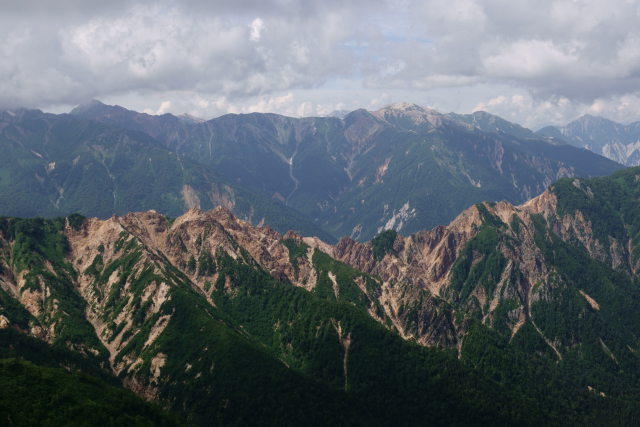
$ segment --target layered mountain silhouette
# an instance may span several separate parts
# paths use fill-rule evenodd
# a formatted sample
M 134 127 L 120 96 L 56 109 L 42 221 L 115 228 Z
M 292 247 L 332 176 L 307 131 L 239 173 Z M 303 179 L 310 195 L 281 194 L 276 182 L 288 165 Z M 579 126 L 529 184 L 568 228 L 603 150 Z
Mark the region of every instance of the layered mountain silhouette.
M 115 214 L 124 214 L 131 211 L 153 209 L 173 217 L 192 207 L 207 209 L 217 206 L 226 206 L 242 217 L 255 223 L 267 222 L 279 230 L 295 229 L 307 234 L 319 235 L 328 240 L 333 238 L 302 214 L 256 192 L 230 182 L 208 167 L 168 149 L 151 134 L 85 119 L 72 114 L 52 115 L 33 110 L 0 113 L 0 214 L 29 217 L 38 216 L 48 217 L 77 213 L 105 218 Z M 182 120 L 172 116 L 178 123 Z

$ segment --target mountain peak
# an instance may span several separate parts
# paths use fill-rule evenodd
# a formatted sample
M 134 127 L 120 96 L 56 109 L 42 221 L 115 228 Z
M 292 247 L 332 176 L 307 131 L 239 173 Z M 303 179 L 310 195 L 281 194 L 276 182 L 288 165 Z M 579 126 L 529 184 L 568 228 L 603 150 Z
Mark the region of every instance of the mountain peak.
M 79 105 L 78 107 L 90 107 L 103 106 L 107 106 L 107 104 L 106 104 L 101 101 L 97 99 L 92 99 Z
M 70 111 L 70 114 L 78 115 L 97 108 L 101 109 L 108 106 L 99 100 L 95 99 L 92 99 L 88 101 L 80 104 Z
M 406 103 L 396 103 L 370 113 L 378 119 L 384 120 L 391 124 L 405 128 L 423 127 L 432 128 L 436 128 L 442 124 L 443 115 L 437 111 L 429 108 L 422 107 L 416 104 Z
M 439 114 L 437 111 L 432 109 L 423 107 L 414 103 L 408 103 L 405 102 L 401 103 L 396 103 L 388 105 L 376 111 L 377 112 L 386 112 L 409 113 L 422 113 Z
M 475 117 L 486 118 L 495 118 L 499 117 L 495 115 L 483 110 L 476 110 L 478 111 L 474 111 L 471 115 Z
M 603 117 L 590 114 L 585 114 L 573 121 L 573 123 L 590 124 L 618 124 L 618 123 Z
M 343 119 L 351 112 L 347 110 L 334 110 L 325 117 L 332 117 L 336 118 Z
M 96 118 L 108 114 L 122 113 L 131 112 L 123 107 L 116 105 L 109 105 L 95 99 L 93 99 L 85 103 L 78 105 L 77 107 L 70 111 L 70 114 L 80 116 L 87 118 Z M 138 113 L 132 112 L 136 114 Z
M 615 161 L 628 166 L 634 166 L 640 164 L 640 151 L 637 146 L 637 142 L 640 138 L 640 133 L 635 126 L 622 124 L 604 117 L 585 114 L 563 126 L 549 126 L 540 130 L 540 134 L 561 139 L 572 145 L 587 149 Z
M 206 121 L 206 120 L 200 117 L 195 116 L 187 113 L 184 113 L 176 117 L 178 117 L 181 120 L 188 123 L 195 123 L 193 124 L 202 123 Z

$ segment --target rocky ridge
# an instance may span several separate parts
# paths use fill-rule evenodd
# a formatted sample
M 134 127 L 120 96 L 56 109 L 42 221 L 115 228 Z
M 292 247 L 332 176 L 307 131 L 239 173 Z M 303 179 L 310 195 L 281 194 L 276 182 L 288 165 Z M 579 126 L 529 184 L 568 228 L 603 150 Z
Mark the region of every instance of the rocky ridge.
M 467 322 L 455 320 L 457 312 L 477 315 L 489 326 L 494 322 L 496 309 L 507 299 L 518 304 L 509 311 L 507 323 L 513 336 L 525 321 L 532 318 L 531 305 L 545 296 L 546 288 L 553 286 L 556 272 L 548 266 L 536 241 L 536 220 L 543 219 L 548 226 L 548 233 L 553 233 L 566 242 L 578 242 L 595 259 L 635 277 L 640 267 L 640 263 L 632 258 L 633 242 L 612 237 L 604 244 L 594 237 L 592 224 L 581 211 L 562 215 L 558 213 L 557 195 L 551 190 L 518 207 L 504 202 L 478 204 L 464 211 L 449 224 L 406 236 L 397 235 L 392 246 L 380 260 L 375 258 L 371 242 L 359 243 L 345 236 L 334 247 L 312 237 L 302 237 L 292 232 L 282 235 L 267 227 L 257 227 L 238 219 L 228 210 L 222 207 L 209 211 L 191 210 L 171 223 L 162 215 L 155 212 L 134 213 L 106 220 L 88 219 L 78 231 L 66 225 L 65 235 L 69 242 L 68 263 L 80 272 L 74 283 L 80 294 L 90 304 L 87 317 L 110 354 L 111 361 L 127 343 L 123 338 L 132 325 L 123 313 L 134 310 L 127 305 L 115 323 L 125 324 L 116 335 L 107 332 L 105 320 L 100 318 L 107 310 L 98 295 L 108 295 L 118 280 L 117 269 L 102 284 L 95 280 L 96 263 L 106 266 L 118 259 L 122 247 L 135 248 L 141 253 L 133 268 L 152 275 L 162 275 L 171 266 L 179 270 L 181 277 L 215 306 L 212 284 L 220 278 L 219 273 L 208 274 L 202 264 L 214 264 L 221 253 L 259 267 L 276 279 L 313 292 L 319 278 L 313 255 L 317 250 L 363 273 L 354 282 L 365 296 L 370 314 L 382 323 L 390 322 L 403 337 L 423 344 L 460 347 L 467 329 Z M 494 290 L 475 285 L 466 293 L 457 288 L 462 260 L 471 268 L 491 255 L 471 248 L 474 241 L 489 231 L 500 234 L 492 253 L 501 258 L 499 271 L 489 278 L 495 283 Z M 29 290 L 24 273 L 3 276 L 3 288 L 18 298 L 33 317 L 40 318 L 46 310 L 47 291 Z M 149 305 L 146 317 L 154 317 L 168 296 L 168 284 L 153 280 L 143 291 L 140 302 Z M 54 324 L 31 328 L 33 334 L 51 341 L 55 339 Z M 157 317 L 147 347 L 160 334 L 170 315 Z M 296 258 L 284 241 L 289 241 L 306 249 Z M 571 186 L 587 193 L 592 190 L 580 180 L 573 180 Z M 113 366 L 117 373 L 136 362 L 123 360 Z M 361 284 L 366 275 L 378 284 L 370 290 Z M 226 277 L 225 288 L 232 293 L 234 286 Z
M 564 177 L 605 175 L 619 169 L 619 165 L 585 150 L 564 146 L 496 116 L 480 112 L 467 115 L 445 114 L 413 104 L 394 104 L 375 111 L 356 110 L 342 117 L 316 117 L 294 118 L 271 114 L 230 114 L 201 123 L 188 123 L 170 115 L 152 116 L 94 102 L 73 111 L 72 117 L 148 134 L 156 145 L 215 172 L 234 186 L 239 185 L 298 212 L 334 237 L 348 235 L 358 241 L 368 240 L 387 227 L 407 235 L 448 222 L 471 204 L 486 200 L 506 200 L 517 205 L 539 194 L 554 181 Z M 181 194 L 187 207 L 199 207 L 191 193 L 199 194 L 202 209 L 210 208 L 208 191 L 204 194 L 192 183 L 194 191 Z M 261 217 L 259 212 L 252 216 L 237 202 L 234 211 L 257 224 Z M 280 231 L 287 231 L 271 217 L 265 220 Z M 165 213 L 160 205 L 155 210 Z
M 0 324 L 95 359 L 141 396 L 179 406 L 210 398 L 215 391 L 202 392 L 220 372 L 214 366 L 241 363 L 236 354 L 248 354 L 254 363 L 272 366 L 270 372 L 296 378 L 295 368 L 322 376 L 327 363 L 334 363 L 335 375 L 329 381 L 345 393 L 358 385 L 360 371 L 351 363 L 361 363 L 362 337 L 382 333 L 354 313 L 363 311 L 371 322 L 424 347 L 452 349 L 462 361 L 468 359 L 480 333 L 493 333 L 508 345 L 529 346 L 527 352 L 557 364 L 569 359 L 586 367 L 610 363 L 610 369 L 631 369 L 637 362 L 640 321 L 634 307 L 640 296 L 635 283 L 640 268 L 638 210 L 640 171 L 631 168 L 605 179 L 563 179 L 539 196 L 518 207 L 505 202 L 476 204 L 463 212 L 448 225 L 403 236 L 389 230 L 363 244 L 345 236 L 334 247 L 314 237 L 303 237 L 291 231 L 283 235 L 266 226 L 252 226 L 222 207 L 207 211 L 192 209 L 173 221 L 154 211 L 132 213 L 103 220 L 76 216 L 54 220 L 2 218 L 0 225 Z M 335 349 L 332 362 L 322 361 L 317 372 L 310 361 L 319 353 L 309 352 L 309 345 Z M 266 345 L 280 362 L 272 364 L 263 352 Z M 588 384 L 600 390 L 604 384 L 595 379 Z M 255 387 L 255 378 L 246 381 L 247 387 Z M 234 398 L 242 402 L 249 390 Z

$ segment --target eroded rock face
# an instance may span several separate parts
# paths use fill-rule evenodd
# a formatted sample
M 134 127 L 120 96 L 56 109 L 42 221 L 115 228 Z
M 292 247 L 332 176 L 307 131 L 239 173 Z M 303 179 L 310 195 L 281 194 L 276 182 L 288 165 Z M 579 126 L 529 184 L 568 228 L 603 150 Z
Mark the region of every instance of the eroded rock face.
M 172 320 L 173 314 L 160 311 L 163 304 L 171 298 L 171 289 L 177 285 L 167 273 L 167 265 L 176 267 L 184 276 L 185 280 L 214 306 L 212 283 L 218 281 L 218 273 L 211 266 L 221 254 L 261 268 L 275 278 L 312 290 L 316 281 L 316 273 L 309 256 L 299 259 L 296 268 L 291 264 L 287 247 L 282 244 L 282 236 L 268 227 L 255 227 L 238 219 L 227 208 L 219 208 L 208 212 L 192 209 L 171 223 L 164 216 L 153 211 L 129 214 L 107 220 L 88 219 L 79 230 L 68 227 L 64 230 L 70 246 L 68 261 L 80 271 L 76 283 L 79 293 L 87 303 L 86 317 L 109 354 L 109 361 L 114 372 L 125 376 L 127 385 L 146 398 L 155 399 L 160 375 L 167 356 L 153 356 L 149 365 L 139 355 L 153 348 L 154 343 Z M 145 338 L 139 353 L 126 353 L 132 339 L 148 323 Z M 236 286 L 227 275 L 224 282 L 225 291 L 232 294 Z M 156 279 L 140 282 L 149 275 Z M 130 261 L 122 260 L 135 254 Z
M 379 277 L 386 282 L 403 282 L 408 283 L 420 289 L 428 290 L 432 295 L 440 295 L 443 288 L 447 285 L 450 272 L 453 265 L 464 245 L 477 233 L 477 229 L 483 224 L 476 206 L 472 207 L 458 216 L 449 226 L 440 226 L 430 230 L 422 231 L 407 237 L 398 236 L 394 244 L 394 254 L 389 254 L 380 260 L 374 260 L 371 243 L 359 243 L 345 237 L 334 247 L 333 256 L 338 260 L 352 266 L 357 269 Z
M 375 319 L 409 340 L 425 345 L 460 349 L 472 318 L 490 327 L 506 327 L 513 337 L 528 320 L 559 357 L 556 341 L 537 326 L 532 311 L 532 304 L 551 299 L 559 280 L 555 270 L 546 263 L 539 241 L 553 235 L 565 242 L 582 247 L 593 258 L 632 275 L 638 272 L 638 262 L 632 258 L 633 241 L 610 236 L 606 241 L 594 237 L 593 225 L 581 211 L 558 213 L 558 197 L 550 190 L 522 205 L 514 206 L 505 202 L 477 204 L 464 211 L 447 226 L 440 226 L 408 236 L 397 235 L 386 255 L 376 259 L 372 242 L 360 243 L 344 236 L 334 247 L 314 237 L 303 237 L 291 232 L 282 235 L 267 227 L 254 226 L 237 218 L 226 208 L 220 207 L 210 211 L 191 209 L 173 222 L 154 211 L 129 214 L 104 220 L 88 219 L 76 228 L 68 224 L 61 230 L 69 244 L 65 260 L 75 273 L 68 274 L 46 261 L 35 276 L 29 269 L 17 270 L 12 260 L 11 241 L 0 239 L 0 285 L 5 292 L 17 299 L 33 319 L 29 325 L 16 325 L 6 316 L 0 317 L 0 328 L 17 327 L 49 342 L 60 339 L 61 312 L 66 312 L 46 277 L 58 277 L 71 282 L 86 307 L 82 316 L 97 337 L 96 343 L 79 346 L 87 353 L 106 351 L 112 372 L 123 376 L 130 388 L 153 400 L 170 356 L 155 349 L 154 345 L 171 325 L 175 312 L 163 309 L 177 287 L 186 285 L 205 298 L 211 306 L 216 307 L 215 287 L 232 297 L 238 288 L 237 277 L 220 275 L 221 259 L 226 258 L 261 271 L 280 281 L 314 292 L 323 279 L 331 287 L 330 294 L 339 301 L 345 294 L 343 286 L 350 285 L 361 291 L 360 305 Z M 319 254 L 356 269 L 349 279 L 340 278 L 330 267 L 318 265 Z M 581 294 L 593 309 L 601 309 L 597 301 L 581 289 Z M 347 355 L 351 337 L 339 332 Z
M 104 266 L 120 256 L 118 248 L 133 242 L 145 250 L 133 269 L 140 271 L 160 258 L 165 259 L 185 273 L 193 285 L 214 305 L 209 288 L 217 279 L 217 273 L 205 274 L 200 265 L 203 255 L 213 259 L 222 251 L 234 259 L 247 258 L 275 278 L 313 291 L 318 279 L 313 260 L 314 251 L 319 250 L 356 269 L 379 279 L 379 289 L 373 293 L 361 284 L 357 284 L 370 300 L 380 304 L 385 315 L 370 313 L 381 322 L 389 321 L 401 335 L 425 345 L 457 346 L 465 331 L 465 324 L 456 324 L 452 311 L 438 309 L 441 300 L 459 304 L 451 287 L 453 269 L 466 245 L 476 236 L 485 222 L 479 207 L 474 206 L 460 214 L 451 224 L 420 232 L 407 237 L 397 236 L 391 253 L 378 260 L 374 259 L 371 243 L 359 243 L 345 236 L 333 247 L 315 238 L 306 238 L 290 233 L 283 236 L 267 227 L 255 227 L 238 219 L 226 208 L 218 208 L 208 212 L 192 209 L 170 224 L 164 216 L 152 211 L 111 218 L 105 221 L 90 219 L 77 231 L 69 227 L 65 230 L 70 244 L 69 260 L 81 272 L 77 280 L 78 291 L 88 303 L 87 317 L 110 354 L 112 363 L 116 354 L 128 343 L 126 338 L 132 326 L 126 311 L 133 308 L 127 305 L 115 320 L 124 326 L 115 334 L 107 328 L 105 301 L 96 296 L 108 294 L 120 278 L 116 270 L 96 289 L 95 276 L 86 274 L 99 256 Z M 481 205 L 483 211 L 498 218 L 505 225 L 507 234 L 518 241 L 518 245 L 507 247 L 503 245 L 497 248 L 506 260 L 501 276 L 495 278 L 496 290 L 490 293 L 480 287 L 473 288 L 471 295 L 478 303 L 484 321 L 491 325 L 491 314 L 505 297 L 519 302 L 519 307 L 511 315 L 511 325 L 514 331 L 527 315 L 531 302 L 540 296 L 533 295 L 532 290 L 536 283 L 545 282 L 549 273 L 533 240 L 531 215 L 539 214 L 548 219 L 554 218 L 556 205 L 555 196 L 547 192 L 517 208 L 504 202 Z M 603 255 L 603 250 L 589 238 L 589 226 L 578 213 L 555 221 L 555 231 L 563 238 L 575 237 L 575 229 L 581 230 L 582 241 L 594 256 Z M 151 282 L 142 293 L 142 303 L 153 301 L 148 316 L 156 314 L 160 305 L 168 296 L 168 284 Z M 287 247 L 281 243 L 284 238 L 309 246 L 304 256 L 298 258 L 294 267 Z M 21 297 L 32 314 L 37 317 L 41 310 L 36 293 L 24 292 Z M 114 369 L 118 371 L 134 366 L 136 361 L 123 358 Z M 159 335 L 169 316 L 155 321 L 153 335 Z M 509 225 L 515 216 L 522 225 L 516 233 Z M 514 272 L 522 273 L 516 283 L 507 283 Z M 480 254 L 472 254 L 471 264 L 479 262 Z M 621 254 L 611 258 L 616 265 L 620 264 Z M 233 293 L 234 283 L 227 283 L 226 287 Z M 623 248 L 617 241 L 611 248 Z M 126 295 L 128 285 L 120 292 Z M 153 337 L 145 345 L 152 345 Z
M 407 237 L 397 236 L 393 252 L 376 261 L 373 256 L 371 243 L 359 243 L 344 237 L 333 249 L 332 254 L 336 259 L 379 278 L 383 281 L 379 299 L 394 327 L 404 337 L 426 345 L 457 346 L 463 338 L 467 328 L 463 322 L 456 322 L 452 313 L 472 308 L 486 325 L 493 326 L 496 319 L 494 314 L 502 302 L 510 301 L 514 305 L 508 313 L 506 323 L 514 335 L 527 318 L 532 320 L 531 307 L 536 301 L 548 299 L 557 277 L 554 270 L 549 268 L 542 253 L 535 240 L 536 236 L 535 217 L 543 218 L 553 232 L 563 241 L 583 247 L 591 257 L 633 275 L 638 271 L 630 257 L 631 240 L 623 241 L 610 237 L 608 246 L 593 236 L 592 225 L 580 211 L 559 215 L 557 207 L 557 196 L 550 191 L 546 191 L 539 196 L 520 206 L 513 206 L 505 202 L 477 205 L 460 214 L 451 224 L 419 232 Z M 455 287 L 455 270 L 467 246 L 487 224 L 487 215 L 497 219 L 501 224 L 498 232 L 503 238 L 494 249 L 504 260 L 499 274 L 491 278 L 494 289 L 488 290 L 475 283 L 465 301 Z M 473 250 L 467 255 L 471 266 L 483 261 L 486 255 Z M 447 313 L 438 310 L 436 302 L 441 299 L 458 307 Z

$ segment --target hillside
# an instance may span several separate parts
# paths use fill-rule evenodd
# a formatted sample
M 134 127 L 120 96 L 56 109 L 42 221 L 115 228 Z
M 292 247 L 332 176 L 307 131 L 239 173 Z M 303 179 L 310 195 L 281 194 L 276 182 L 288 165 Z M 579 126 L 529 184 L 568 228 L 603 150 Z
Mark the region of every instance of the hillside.
M 606 178 L 561 180 L 540 196 L 518 207 L 505 203 L 481 203 L 463 212 L 450 224 L 404 237 L 390 230 L 363 244 L 345 237 L 335 246 L 291 233 L 285 235 L 241 221 L 223 207 L 209 212 L 192 210 L 172 222 L 155 212 L 135 213 L 103 220 L 75 216 L 53 220 L 4 219 L 0 224 L 1 325 L 93 358 L 138 394 L 157 401 L 199 424 L 207 420 L 245 424 L 260 420 L 278 424 L 297 422 L 311 415 L 321 423 L 406 424 L 429 422 L 440 424 L 485 422 L 539 424 L 609 423 L 637 419 L 640 385 L 638 351 L 640 334 L 638 268 L 640 169 L 628 169 Z
M 468 115 L 443 114 L 411 104 L 396 104 L 374 112 L 358 110 L 341 117 L 293 118 L 270 114 L 227 115 L 201 123 L 186 122 L 172 115 L 153 116 L 93 102 L 71 111 L 74 116 L 152 135 L 163 147 L 208 168 L 233 183 L 241 185 L 298 211 L 334 236 L 347 235 L 359 241 L 368 240 L 386 228 L 408 234 L 451 221 L 459 212 L 471 205 L 485 200 L 521 203 L 539 194 L 550 184 L 562 177 L 606 175 L 620 169 L 620 165 L 585 150 L 566 145 L 560 145 L 500 118 L 483 113 Z
M 192 207 L 207 209 L 224 205 L 241 217 L 254 223 L 265 222 L 283 232 L 292 229 L 308 234 L 318 235 L 330 241 L 334 238 L 300 213 L 277 202 L 223 179 L 213 171 L 183 156 L 164 149 L 152 135 L 83 119 L 73 115 L 52 115 L 33 110 L 0 113 L 0 215 L 28 217 L 38 216 L 47 217 L 62 216 L 74 213 L 107 218 L 114 214 L 153 209 L 174 218 Z

